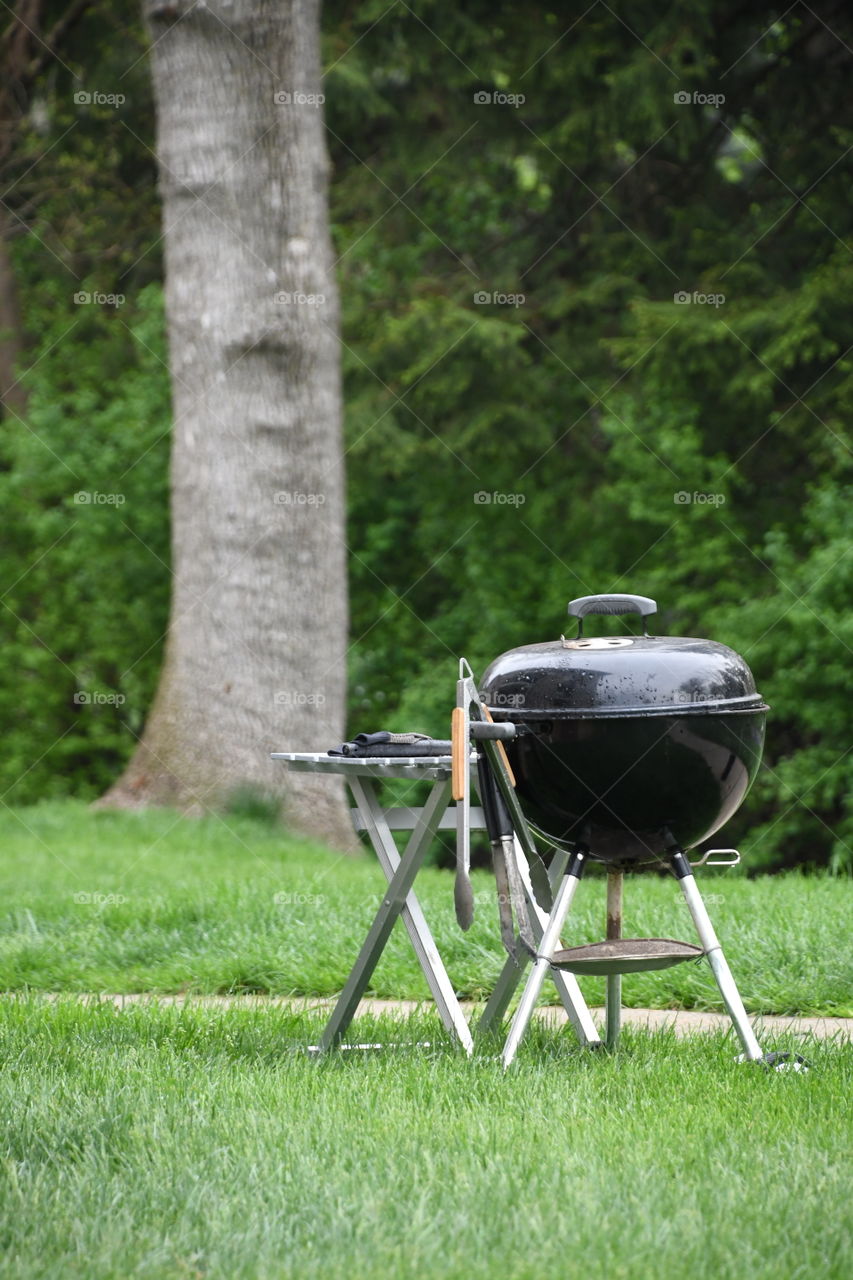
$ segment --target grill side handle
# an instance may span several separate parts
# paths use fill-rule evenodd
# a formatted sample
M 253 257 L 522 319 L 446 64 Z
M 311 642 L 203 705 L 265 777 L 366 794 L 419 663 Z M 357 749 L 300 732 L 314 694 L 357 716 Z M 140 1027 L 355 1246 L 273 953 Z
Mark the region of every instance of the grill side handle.
M 645 621 L 648 616 L 657 612 L 657 602 L 650 598 L 631 594 L 606 594 L 580 597 L 568 602 L 568 615 L 578 618 L 578 638 L 583 635 L 583 619 L 590 614 L 609 615 L 620 615 L 637 613 L 644 619 L 643 628 L 644 635 L 649 635 Z

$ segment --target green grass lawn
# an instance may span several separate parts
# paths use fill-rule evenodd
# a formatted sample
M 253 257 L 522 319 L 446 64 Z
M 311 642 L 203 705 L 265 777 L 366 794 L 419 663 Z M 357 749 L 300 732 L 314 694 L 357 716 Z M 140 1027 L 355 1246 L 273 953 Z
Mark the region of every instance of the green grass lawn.
M 0 861 L 0 990 L 259 992 L 329 995 L 341 990 L 386 882 L 372 855 L 345 857 L 286 836 L 261 823 L 237 818 L 188 820 L 163 810 L 144 813 L 91 812 L 82 804 L 63 802 L 0 812 L 3 857 Z M 853 881 L 789 875 L 751 881 L 738 872 L 699 872 L 717 930 L 750 1012 L 853 1015 L 853 955 L 849 940 Z M 486 872 L 474 873 L 476 920 L 466 936 L 455 923 L 451 873 L 426 868 L 415 884 L 451 977 L 461 995 L 478 998 L 488 992 L 502 964 L 492 880 Z M 675 880 L 647 875 L 627 879 L 625 895 L 625 935 L 695 938 Z M 624 978 L 625 1005 L 721 1009 L 716 989 L 704 962 Z M 372 995 L 425 999 L 429 993 L 403 928 L 399 923 L 373 979 Z M 604 884 L 590 875 L 580 887 L 565 937 L 568 945 L 603 937 Z M 603 979 L 582 983 L 591 1003 L 603 1002 Z M 545 999 L 555 999 L 553 985 L 545 983 Z
M 850 1129 L 853 1124 L 853 1049 L 822 1043 L 808 1045 L 809 1074 L 777 1074 L 733 1061 L 733 1043 L 719 1036 L 677 1041 L 671 1034 L 627 1033 L 615 1055 L 579 1051 L 571 1036 L 533 1028 L 508 1074 L 484 1046 L 470 1062 L 446 1043 L 435 1016 L 421 1015 L 401 1025 L 362 1024 L 366 1037 L 433 1044 L 311 1061 L 301 1046 L 320 1026 L 281 1010 L 82 1006 L 71 1000 L 53 1004 L 34 998 L 0 1004 L 3 1069 L 0 1073 L 0 1275 L 90 1280 L 113 1277 L 332 1280 L 581 1277 L 588 1280 L 839 1278 L 852 1274 Z
M 572 1033 L 532 1025 L 508 1074 L 500 1069 L 498 1039 L 481 1039 L 470 1061 L 452 1045 L 433 1010 L 403 1021 L 359 1020 L 357 1038 L 396 1045 L 381 1052 L 346 1052 L 318 1061 L 305 1052 L 321 1031 L 322 1015 L 272 1006 L 222 1008 L 80 1004 L 74 991 L 335 993 L 342 986 L 385 883 L 371 856 L 344 858 L 245 819 L 189 821 L 168 813 L 93 813 L 73 802 L 2 812 L 0 988 L 19 993 L 0 1002 L 0 1277 L 175 1280 L 334 1280 L 574 1277 L 634 1280 L 848 1277 L 853 1269 L 850 1229 L 853 1046 L 763 1036 L 763 1047 L 806 1051 L 809 1073 L 775 1073 L 733 1060 L 738 1047 L 731 1033 L 690 1039 L 626 1030 L 616 1054 L 580 1050 Z M 701 881 L 748 1006 L 753 1011 L 851 1013 L 850 882 L 792 876 L 752 882 L 739 875 L 708 873 Z M 489 876 L 475 875 L 477 923 L 467 936 L 455 926 L 451 874 L 429 869 L 417 888 L 457 989 L 472 996 L 486 993 L 502 962 Z M 691 937 L 675 882 L 647 876 L 626 886 L 627 926 L 631 932 Z M 626 1003 L 719 1008 L 705 965 L 624 980 Z M 406 936 L 399 926 L 372 984 L 376 995 L 422 997 L 427 991 Z M 581 886 L 571 940 L 600 938 L 605 886 L 592 878 Z M 69 998 L 46 1002 L 39 991 L 66 991 Z M 586 996 L 600 1000 L 601 985 L 591 981 Z

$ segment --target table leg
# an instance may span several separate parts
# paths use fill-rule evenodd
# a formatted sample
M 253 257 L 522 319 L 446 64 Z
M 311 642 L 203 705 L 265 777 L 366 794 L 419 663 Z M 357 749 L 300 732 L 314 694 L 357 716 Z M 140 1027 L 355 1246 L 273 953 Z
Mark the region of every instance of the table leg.
M 349 1026 L 398 917 L 402 914 L 423 970 L 443 1017 L 446 1026 L 456 1034 L 468 1053 L 473 1050 L 471 1035 L 413 890 L 412 885 L 449 799 L 450 781 L 435 784 L 401 857 L 383 815 L 373 783 L 367 778 L 350 778 L 349 783 L 362 819 L 389 883 L 388 888 L 356 961 L 320 1041 L 319 1052 L 326 1052 L 339 1044 Z
M 408 894 L 402 913 L 402 918 L 442 1020 L 446 1029 L 456 1036 L 469 1055 L 474 1051 L 472 1035 L 416 895 L 413 890 Z M 390 880 L 400 863 L 400 854 L 378 797 L 375 783 L 370 779 L 353 777 L 349 784 L 361 817 L 386 877 Z M 442 789 L 443 805 L 437 812 L 435 822 L 427 840 L 427 845 L 444 813 L 449 796 L 449 784 L 435 784 Z

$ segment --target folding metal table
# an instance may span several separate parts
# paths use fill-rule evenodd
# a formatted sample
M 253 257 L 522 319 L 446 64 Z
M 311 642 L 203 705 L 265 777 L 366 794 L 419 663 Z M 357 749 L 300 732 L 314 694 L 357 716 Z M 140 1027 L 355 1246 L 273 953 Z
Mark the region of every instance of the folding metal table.
M 436 831 L 458 828 L 451 802 L 451 757 L 392 757 L 360 758 L 314 753 L 276 753 L 271 756 L 296 771 L 342 775 L 356 803 L 352 813 L 356 830 L 366 832 L 389 885 L 318 1045 L 320 1053 L 340 1047 L 397 919 L 401 916 L 445 1027 L 470 1056 L 473 1050 L 473 1035 L 412 886 Z M 499 1023 L 530 961 L 519 946 L 516 959 L 508 957 L 475 1030 L 485 1033 Z M 554 969 L 551 973 L 561 1001 L 582 1045 L 598 1045 L 600 1038 L 574 975 Z M 426 802 L 420 807 L 382 808 L 376 784 L 384 777 L 432 782 Z M 549 916 L 537 902 L 530 883 L 529 868 L 520 846 L 515 840 L 516 863 L 524 886 L 532 932 L 538 943 L 547 927 Z M 561 883 L 568 854 L 554 858 L 549 874 L 555 888 Z M 481 807 L 470 808 L 470 829 L 486 829 Z M 401 854 L 392 832 L 411 832 Z M 476 757 L 472 755 L 472 786 L 477 789 Z

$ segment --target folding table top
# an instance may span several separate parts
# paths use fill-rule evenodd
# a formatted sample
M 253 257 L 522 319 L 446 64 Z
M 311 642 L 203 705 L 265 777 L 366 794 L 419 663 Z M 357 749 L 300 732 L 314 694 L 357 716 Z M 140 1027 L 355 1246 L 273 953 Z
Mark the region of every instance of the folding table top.
M 284 761 L 296 771 L 327 773 L 367 777 L 413 777 L 430 780 L 445 781 L 451 777 L 451 756 L 427 757 L 364 757 L 330 756 L 326 753 L 308 753 L 272 752 L 270 758 Z M 473 755 L 472 764 L 477 759 Z

